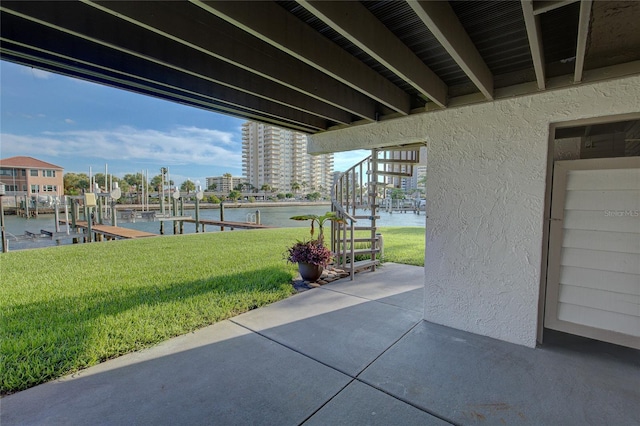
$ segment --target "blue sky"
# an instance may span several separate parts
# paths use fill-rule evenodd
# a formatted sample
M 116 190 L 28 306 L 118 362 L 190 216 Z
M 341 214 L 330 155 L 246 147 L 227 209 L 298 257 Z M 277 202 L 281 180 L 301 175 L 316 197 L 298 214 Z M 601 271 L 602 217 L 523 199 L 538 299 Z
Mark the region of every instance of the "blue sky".
M 117 176 L 148 170 L 150 177 L 159 174 L 160 167 L 169 167 L 172 180 L 178 184 L 187 179 L 204 184 L 206 177 L 229 173 L 239 177 L 242 173 L 241 142 L 241 125 L 245 120 L 211 112 L 39 70 L 0 60 L 0 159 L 15 156 L 31 156 L 63 167 L 65 172 L 88 173 L 91 166 L 93 173 L 103 172 L 107 163 L 109 172 Z M 334 170 L 344 170 L 369 154 L 365 150 L 336 154 Z

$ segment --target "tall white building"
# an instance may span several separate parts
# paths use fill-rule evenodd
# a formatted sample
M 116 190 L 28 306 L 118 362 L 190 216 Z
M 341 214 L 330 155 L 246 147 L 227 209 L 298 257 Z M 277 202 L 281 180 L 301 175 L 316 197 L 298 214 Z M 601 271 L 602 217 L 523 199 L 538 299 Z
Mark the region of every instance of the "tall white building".
M 300 187 L 300 191 L 310 192 L 317 191 L 329 193 L 331 187 L 333 170 L 333 154 L 326 154 L 314 156 L 307 154 L 307 137 L 304 133 L 295 132 L 256 122 L 245 122 L 242 127 L 243 145 L 243 173 L 248 183 L 259 189 L 268 184 L 276 192 L 294 192 L 293 184 L 297 183 Z

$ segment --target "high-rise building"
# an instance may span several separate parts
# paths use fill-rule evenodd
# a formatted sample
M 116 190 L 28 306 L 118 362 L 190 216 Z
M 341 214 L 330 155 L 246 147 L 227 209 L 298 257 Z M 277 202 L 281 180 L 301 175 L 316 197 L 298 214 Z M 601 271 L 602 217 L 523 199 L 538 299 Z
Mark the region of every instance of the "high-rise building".
M 310 192 L 317 191 L 329 194 L 332 183 L 333 163 L 333 154 L 326 154 L 313 156 L 307 153 L 307 138 L 305 134 L 255 122 L 245 122 L 242 127 L 243 145 L 243 173 L 248 183 L 259 189 L 267 185 L 277 192 L 297 192 L 301 191 Z

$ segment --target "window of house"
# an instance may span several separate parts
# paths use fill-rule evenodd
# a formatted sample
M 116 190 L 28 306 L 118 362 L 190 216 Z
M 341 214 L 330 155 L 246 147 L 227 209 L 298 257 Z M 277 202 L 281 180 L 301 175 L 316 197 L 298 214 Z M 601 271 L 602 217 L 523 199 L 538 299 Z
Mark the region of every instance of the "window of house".
M 46 170 L 42 170 L 42 176 L 45 177 L 55 177 L 55 170 L 45 169 Z
M 37 177 L 38 175 L 38 170 L 36 169 L 31 169 L 30 172 L 30 176 L 32 176 Z
M 23 177 L 26 177 L 26 169 L 22 169 L 21 172 L 23 173 L 21 173 Z
M 40 188 L 39 185 L 31 185 L 31 193 L 38 193 Z

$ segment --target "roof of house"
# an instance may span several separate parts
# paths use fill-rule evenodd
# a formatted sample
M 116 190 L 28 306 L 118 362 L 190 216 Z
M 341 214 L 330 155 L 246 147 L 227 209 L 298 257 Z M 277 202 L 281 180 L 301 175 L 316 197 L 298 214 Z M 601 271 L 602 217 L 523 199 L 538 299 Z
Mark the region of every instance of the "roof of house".
M 27 156 L 16 156 L 3 159 L 0 159 L 0 167 L 14 167 L 35 168 L 39 168 L 58 169 L 63 170 L 63 167 L 39 160 L 35 158 Z

